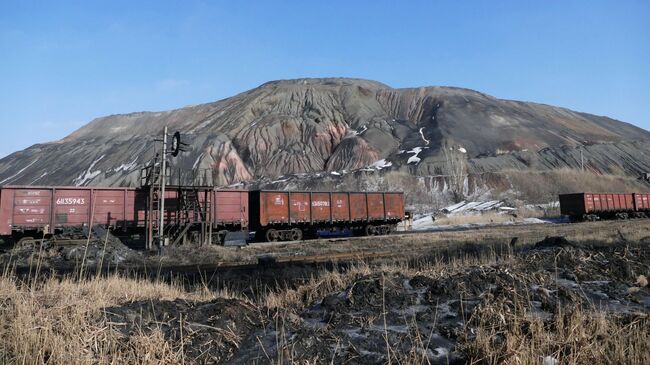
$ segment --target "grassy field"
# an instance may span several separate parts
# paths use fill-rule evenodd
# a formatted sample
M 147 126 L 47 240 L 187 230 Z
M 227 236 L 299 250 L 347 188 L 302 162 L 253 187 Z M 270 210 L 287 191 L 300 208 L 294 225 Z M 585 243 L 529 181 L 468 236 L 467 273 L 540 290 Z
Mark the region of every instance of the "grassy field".
M 415 255 L 304 271 L 287 269 L 270 278 L 262 272 L 235 286 L 208 276 L 191 283 L 110 275 L 18 276 L 8 267 L 0 278 L 0 363 L 51 364 L 131 363 L 136 364 L 188 363 L 295 364 L 344 363 L 443 364 L 449 363 L 568 364 L 616 363 L 645 364 L 650 362 L 650 329 L 648 321 L 650 252 L 646 247 L 645 221 L 641 221 L 530 228 L 504 232 L 496 230 L 439 233 L 434 235 L 392 237 L 393 241 L 374 241 L 374 247 L 391 243 L 396 251 L 408 246 L 418 247 L 437 246 L 437 250 L 421 250 Z M 503 243 L 516 232 L 522 241 L 514 249 Z M 563 239 L 538 239 L 544 235 L 567 237 Z M 373 247 L 370 241 L 358 244 L 368 250 Z M 281 250 L 291 250 L 294 244 L 287 244 Z

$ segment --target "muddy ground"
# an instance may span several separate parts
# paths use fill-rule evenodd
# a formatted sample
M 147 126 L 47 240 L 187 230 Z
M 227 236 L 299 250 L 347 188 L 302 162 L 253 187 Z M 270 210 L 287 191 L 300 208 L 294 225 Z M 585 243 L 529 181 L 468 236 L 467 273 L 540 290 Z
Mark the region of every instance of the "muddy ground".
M 486 321 L 495 320 L 516 312 L 524 318 L 535 319 L 552 326 L 558 316 L 567 310 L 604 311 L 612 318 L 625 322 L 645 319 L 650 311 L 650 291 L 646 277 L 650 274 L 650 249 L 644 244 L 623 241 L 592 245 L 578 244 L 562 238 L 550 237 L 533 246 L 495 257 L 492 263 L 472 265 L 454 264 L 456 268 L 442 271 L 421 261 L 419 268 L 407 265 L 401 270 L 372 269 L 370 274 L 360 274 L 352 278 L 342 290 L 334 291 L 296 307 L 278 308 L 259 307 L 244 299 L 220 299 L 210 302 L 162 301 L 137 302 L 105 309 L 106 315 L 115 330 L 128 337 L 141 332 L 161 331 L 172 344 L 183 343 L 186 359 L 192 362 L 247 364 L 277 362 L 300 363 L 306 361 L 322 363 L 379 364 L 391 361 L 438 364 L 463 363 L 474 355 L 469 346 Z M 488 312 L 494 308 L 501 308 L 501 313 Z

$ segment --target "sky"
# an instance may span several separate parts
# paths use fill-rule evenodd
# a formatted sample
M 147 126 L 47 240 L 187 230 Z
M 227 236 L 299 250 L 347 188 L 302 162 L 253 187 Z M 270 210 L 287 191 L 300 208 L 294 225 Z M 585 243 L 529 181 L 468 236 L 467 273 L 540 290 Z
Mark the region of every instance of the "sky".
M 272 80 L 311 77 L 350 77 L 372 79 L 394 87 L 451 86 L 470 88 L 501 98 L 539 102 L 612 117 L 650 130 L 650 1 L 236 1 L 23 1 L 1 0 L 0 11 L 0 157 L 37 143 L 59 140 L 96 117 L 129 112 L 167 110 L 226 98 Z

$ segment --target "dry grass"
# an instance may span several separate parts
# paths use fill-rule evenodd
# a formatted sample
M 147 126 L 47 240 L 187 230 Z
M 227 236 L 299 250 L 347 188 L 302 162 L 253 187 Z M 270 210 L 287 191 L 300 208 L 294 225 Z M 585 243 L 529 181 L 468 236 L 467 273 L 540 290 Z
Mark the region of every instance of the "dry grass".
M 336 270 L 321 273 L 312 277 L 306 282 L 296 288 L 287 288 L 277 291 L 268 291 L 262 304 L 267 308 L 272 309 L 290 309 L 299 310 L 325 296 L 335 292 L 339 292 L 345 289 L 354 279 L 364 275 L 369 275 L 372 271 L 368 265 L 363 263 L 359 263 L 344 272 Z
M 159 334 L 139 335 L 125 341 L 110 329 L 110 325 L 101 316 L 100 308 L 138 300 L 182 299 L 207 300 L 215 295 L 204 291 L 188 293 L 178 286 L 115 276 L 85 280 L 69 278 L 60 279 L 52 278 L 30 284 L 25 283 L 8 273 L 0 278 L 0 322 L 2 326 L 0 332 L 0 352 L 3 357 L 0 362 L 7 363 L 36 364 L 143 363 L 177 362 L 178 356 Z
M 102 308 L 138 301 L 173 300 L 207 301 L 220 297 L 237 297 L 237 293 L 225 291 L 211 291 L 205 286 L 188 289 L 178 284 L 128 278 L 117 275 L 102 278 L 80 279 L 71 277 L 22 280 L 7 271 L 0 279 L 0 363 L 48 364 L 178 364 L 192 361 L 183 357 L 182 344 L 167 341 L 162 332 L 138 333 L 126 339 L 111 329 L 111 325 L 103 315 Z M 561 364 L 624 363 L 635 364 L 650 363 L 650 324 L 644 314 L 632 317 L 606 315 L 595 308 L 591 310 L 576 309 L 569 303 L 559 309 L 550 323 L 531 315 L 531 304 L 526 293 L 513 293 L 481 307 L 467 322 L 476 330 L 472 333 L 468 329 L 461 339 L 461 347 L 472 363 L 493 364 L 540 364 L 543 356 L 550 356 Z M 261 312 L 275 311 L 284 313 L 279 320 L 284 321 L 325 296 L 342 291 L 364 276 L 397 273 L 412 277 L 418 275 L 439 279 L 462 272 L 471 266 L 478 267 L 498 263 L 502 265 L 511 263 L 516 257 L 487 250 L 477 255 L 467 254 L 451 258 L 427 258 L 415 263 L 404 260 L 373 266 L 362 263 L 349 267 L 344 271 L 325 271 L 315 274 L 298 286 L 265 291 L 253 304 Z M 413 346 L 410 351 L 400 353 L 387 341 L 385 351 L 394 364 L 428 364 L 421 348 L 426 348 L 425 334 L 420 333 L 414 317 L 405 321 L 409 328 L 408 337 Z M 594 224 L 574 235 L 575 240 L 637 240 L 647 235 L 640 231 L 623 230 L 623 237 L 614 231 Z M 277 355 L 269 358 L 269 363 L 292 363 L 292 356 Z M 278 341 L 290 341 L 281 337 Z M 310 363 L 321 363 L 321 359 Z
M 102 308 L 143 300 L 152 302 L 152 311 L 156 311 L 153 301 L 182 299 L 190 301 L 207 301 L 217 298 L 231 298 L 237 296 L 225 289 L 215 293 L 204 287 L 189 291 L 179 285 L 124 277 L 117 275 L 87 279 L 80 279 L 76 276 L 23 281 L 7 270 L 0 278 L 0 358 L 0 363 L 41 364 L 122 364 L 176 364 L 185 363 L 179 343 L 168 343 L 160 331 L 149 333 L 138 333 L 126 339 L 111 329 L 112 324 L 104 318 Z M 289 313 L 296 313 L 327 295 L 341 291 L 360 278 L 378 272 L 402 272 L 414 275 L 419 271 L 404 262 L 396 262 L 373 268 L 364 262 L 354 265 L 343 271 L 322 271 L 297 287 L 266 291 L 256 304 L 260 311 L 283 311 L 283 321 Z M 494 261 L 494 256 L 489 254 L 479 258 L 461 258 L 448 265 L 440 261 L 423 265 L 427 271 L 443 272 L 472 263 Z M 418 351 L 407 355 L 415 359 L 422 356 Z M 269 361 L 273 363 L 285 363 L 285 359 L 277 358 Z
M 529 202 L 544 203 L 557 200 L 557 194 L 588 191 L 599 192 L 613 192 L 648 191 L 647 185 L 639 180 L 628 176 L 602 174 L 566 168 L 554 170 L 544 171 L 522 171 L 518 170 L 506 171 L 505 173 L 513 189 L 519 192 L 521 199 Z
M 502 303 L 497 303 L 481 308 L 472 320 L 478 330 L 476 336 L 465 341 L 464 350 L 472 363 L 495 364 L 650 364 L 650 324 L 646 315 L 631 316 L 627 315 L 614 315 L 596 310 L 587 311 L 571 306 L 565 306 L 560 308 L 550 323 L 532 315 L 527 308 L 531 304 L 523 300 L 515 309 Z

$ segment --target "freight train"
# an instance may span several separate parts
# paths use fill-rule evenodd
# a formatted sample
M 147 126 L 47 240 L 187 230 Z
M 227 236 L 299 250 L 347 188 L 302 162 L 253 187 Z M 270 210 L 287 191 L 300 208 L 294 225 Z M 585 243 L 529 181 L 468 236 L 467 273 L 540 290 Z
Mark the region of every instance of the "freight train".
M 190 241 L 223 244 L 228 236 L 235 233 L 247 235 L 249 231 L 255 232 L 255 239 L 261 241 L 298 240 L 317 237 L 321 231 L 349 231 L 356 235 L 377 235 L 390 233 L 405 216 L 403 192 L 323 192 L 220 189 L 212 187 L 169 186 L 164 193 L 146 188 L 21 186 L 0 186 L 0 237 L 16 240 L 37 238 L 54 235 L 70 227 L 87 227 L 91 225 L 100 225 L 111 228 L 116 236 L 142 236 L 151 242 L 161 238 L 161 244 L 178 244 Z M 163 199 L 163 217 L 158 213 Z
M 582 221 L 595 221 L 601 219 L 616 219 L 645 218 L 650 217 L 650 194 L 640 193 L 594 193 L 585 192 L 581 193 L 563 194 L 559 195 L 560 209 L 562 215 L 568 216 L 572 222 Z

